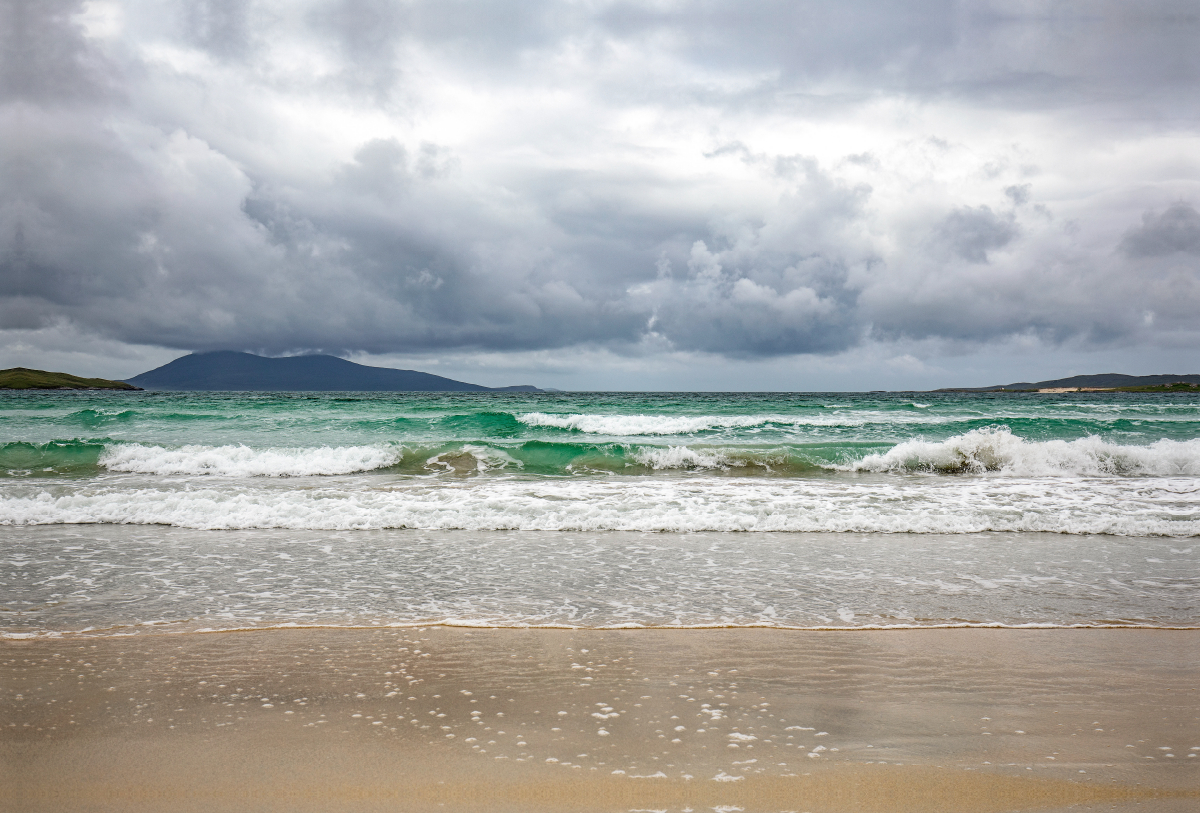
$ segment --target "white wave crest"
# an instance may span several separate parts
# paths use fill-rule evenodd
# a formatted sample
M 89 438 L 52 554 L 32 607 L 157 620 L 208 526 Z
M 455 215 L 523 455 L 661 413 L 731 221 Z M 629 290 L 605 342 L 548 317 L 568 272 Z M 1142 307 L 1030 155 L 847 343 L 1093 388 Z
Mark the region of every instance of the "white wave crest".
M 191 445 L 173 449 L 159 446 L 136 444 L 121 444 L 104 449 L 98 462 L 111 471 L 171 476 L 215 475 L 222 476 L 263 476 L 276 477 L 351 474 L 395 465 L 403 452 L 400 448 L 361 446 L 280 449 L 256 449 L 241 445 L 209 446 Z
M 658 470 L 699 468 L 703 469 L 718 468 L 727 468 L 730 464 L 730 458 L 725 453 L 718 451 L 695 450 L 685 446 L 670 446 L 666 448 L 645 448 L 635 451 L 632 457 L 639 464 Z
M 0 490 L 0 526 L 82 523 L 161 524 L 200 529 L 273 528 L 331 530 L 398 528 L 484 530 L 771 531 L 955 533 L 994 531 L 1032 531 L 1085 534 L 1188 536 L 1200 534 L 1200 492 L 1190 478 L 1145 478 L 1132 490 L 1127 478 L 1006 478 L 867 479 L 651 478 L 534 480 L 513 478 L 410 482 L 388 488 L 348 488 L 344 486 L 298 489 L 268 479 L 199 487 L 195 483 L 170 486 L 21 485 Z
M 872 454 L 852 463 L 835 467 L 842 470 L 880 472 L 924 471 L 973 473 L 996 472 L 1019 476 L 1056 476 L 1069 475 L 1092 476 L 1171 476 L 1200 474 L 1200 439 L 1184 441 L 1160 440 L 1148 446 L 1132 446 L 1113 444 L 1094 436 L 1073 440 L 1030 441 L 1014 435 L 1005 426 L 974 430 L 939 442 L 918 440 L 904 442 L 881 454 Z
M 655 470 L 700 469 L 717 469 L 724 470 L 735 467 L 758 467 L 769 470 L 772 464 L 780 464 L 786 462 L 786 454 L 780 452 L 725 449 L 696 449 L 685 446 L 669 446 L 665 448 L 647 447 L 636 449 L 631 456 L 634 461 L 641 465 Z
M 777 420 L 768 416 L 675 416 L 629 415 L 555 414 L 535 412 L 517 416 L 518 421 L 532 427 L 548 427 L 579 431 L 585 433 L 618 436 L 659 435 L 680 435 L 721 428 L 743 428 L 761 426 Z
M 955 422 L 956 417 L 908 411 L 832 410 L 824 414 L 786 415 L 778 414 L 711 416 L 629 415 L 527 413 L 515 416 L 518 421 L 530 427 L 548 427 L 616 437 L 651 435 L 684 435 L 719 429 L 750 429 L 761 427 L 792 429 L 803 427 L 860 427 L 873 424 L 884 425 L 931 425 Z M 930 405 L 913 403 L 917 410 L 925 410 Z

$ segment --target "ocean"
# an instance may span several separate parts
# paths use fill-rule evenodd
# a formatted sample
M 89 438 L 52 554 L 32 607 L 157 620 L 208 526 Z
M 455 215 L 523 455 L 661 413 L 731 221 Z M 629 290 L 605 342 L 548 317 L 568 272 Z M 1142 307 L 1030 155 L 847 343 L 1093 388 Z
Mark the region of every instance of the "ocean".
M 1200 589 L 1200 400 L 1195 395 L 1118 393 L 1002 394 L 288 393 L 28 392 L 0 394 L 0 633 L 9 639 L 285 627 L 777 627 L 802 629 L 928 627 L 1197 627 Z

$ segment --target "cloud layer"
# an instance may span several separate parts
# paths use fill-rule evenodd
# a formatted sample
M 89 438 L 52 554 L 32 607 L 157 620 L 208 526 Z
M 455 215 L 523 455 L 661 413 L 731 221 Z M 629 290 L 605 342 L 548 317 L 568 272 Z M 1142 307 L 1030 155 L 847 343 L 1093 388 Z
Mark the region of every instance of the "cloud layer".
M 61 330 L 126 345 L 380 354 L 601 348 L 621 356 L 695 352 L 737 359 L 837 353 L 868 345 L 931 342 L 967 348 L 1032 338 L 1048 347 L 1181 346 L 1200 339 L 1200 124 L 1200 17 L 1191 3 L 541 2 L 520 3 L 309 0 L 305 2 L 5 0 L 0 98 L 0 330 L 36 335 Z

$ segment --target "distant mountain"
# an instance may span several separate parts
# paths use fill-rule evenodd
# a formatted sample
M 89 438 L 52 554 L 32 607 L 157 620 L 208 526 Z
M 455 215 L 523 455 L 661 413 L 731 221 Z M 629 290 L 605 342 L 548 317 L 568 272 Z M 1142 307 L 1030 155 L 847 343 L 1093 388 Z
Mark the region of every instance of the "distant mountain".
M 141 388 L 122 382 L 96 378 L 84 378 L 64 373 L 44 371 L 18 367 L 0 371 L 0 390 L 118 390 L 133 391 Z
M 145 389 L 164 390 L 251 391 L 386 391 L 411 392 L 541 392 L 538 388 L 529 385 L 495 388 L 461 382 L 424 372 L 367 366 L 329 355 L 316 355 L 270 358 L 234 351 L 215 351 L 184 356 L 163 366 L 128 379 L 128 383 Z
M 948 388 L 936 391 L 943 392 L 1036 391 L 1042 389 L 1071 388 L 1091 388 L 1110 389 L 1164 385 L 1180 383 L 1200 384 L 1200 375 L 1194 374 L 1178 375 L 1170 374 L 1138 376 L 1110 373 L 1109 374 L 1079 375 L 1067 378 L 1043 381 L 1034 383 L 1025 382 L 978 388 Z

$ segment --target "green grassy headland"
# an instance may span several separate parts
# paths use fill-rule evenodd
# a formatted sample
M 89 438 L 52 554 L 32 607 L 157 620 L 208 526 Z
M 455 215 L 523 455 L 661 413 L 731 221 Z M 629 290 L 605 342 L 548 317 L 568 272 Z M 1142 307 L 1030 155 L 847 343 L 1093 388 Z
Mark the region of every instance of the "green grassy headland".
M 0 390 L 49 389 L 53 390 L 70 389 L 140 390 L 140 388 L 121 381 L 114 381 L 98 378 L 84 378 L 64 373 L 43 371 L 17 367 L 0 371 Z
M 1200 384 L 1184 382 L 1174 382 L 1176 383 L 1158 385 L 1127 387 L 1116 388 L 1115 391 L 1126 392 L 1145 392 L 1149 393 L 1156 392 L 1180 392 L 1195 393 L 1200 392 Z

